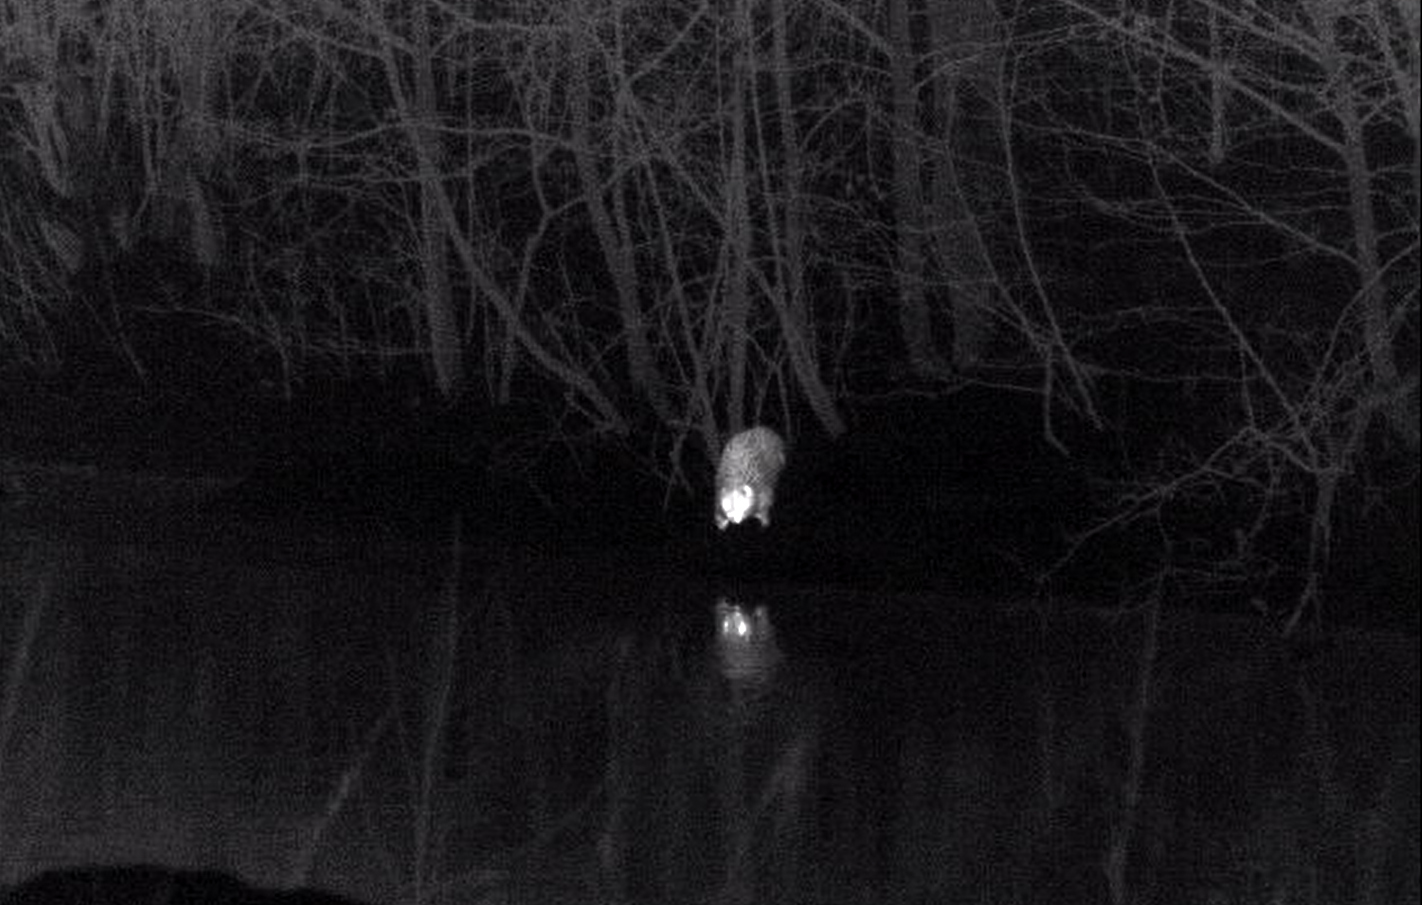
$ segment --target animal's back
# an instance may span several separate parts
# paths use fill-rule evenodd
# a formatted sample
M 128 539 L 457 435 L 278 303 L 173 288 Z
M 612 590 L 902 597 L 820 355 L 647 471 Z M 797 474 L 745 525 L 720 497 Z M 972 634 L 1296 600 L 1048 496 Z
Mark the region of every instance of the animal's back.
M 715 520 L 718 528 L 723 529 L 729 524 L 740 524 L 748 518 L 754 518 L 768 528 L 778 479 L 786 463 L 785 443 L 775 431 L 767 427 L 756 426 L 733 436 L 722 451 L 717 472 L 717 487 Z

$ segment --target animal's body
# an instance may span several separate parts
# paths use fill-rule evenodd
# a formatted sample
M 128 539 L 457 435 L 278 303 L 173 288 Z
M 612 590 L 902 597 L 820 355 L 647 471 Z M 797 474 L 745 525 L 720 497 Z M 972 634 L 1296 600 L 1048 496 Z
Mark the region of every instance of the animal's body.
M 777 483 L 787 461 L 784 441 L 773 429 L 757 426 L 737 434 L 729 440 L 722 452 L 717 469 L 715 523 L 722 531 L 730 524 L 739 524 L 752 517 L 768 528 Z

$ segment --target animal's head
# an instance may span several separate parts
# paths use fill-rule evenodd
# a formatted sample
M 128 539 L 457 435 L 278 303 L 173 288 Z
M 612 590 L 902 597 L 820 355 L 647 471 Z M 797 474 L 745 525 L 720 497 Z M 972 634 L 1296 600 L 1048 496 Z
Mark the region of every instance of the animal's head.
M 716 522 L 718 529 L 724 530 L 728 524 L 741 524 L 755 507 L 756 491 L 751 485 L 744 483 L 736 486 L 723 489 L 720 494 L 716 516 Z

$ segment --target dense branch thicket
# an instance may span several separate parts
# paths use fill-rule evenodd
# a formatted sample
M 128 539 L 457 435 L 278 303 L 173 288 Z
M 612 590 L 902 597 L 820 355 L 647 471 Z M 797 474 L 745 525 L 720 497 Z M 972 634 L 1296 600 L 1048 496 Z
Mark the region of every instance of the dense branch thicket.
M 1158 565 L 1214 588 L 1276 572 L 1291 555 L 1300 585 L 1293 620 L 1314 608 L 1340 512 L 1417 484 L 1418 8 L 1408 0 L 991 3 L 678 3 L 612 0 L 464 7 L 416 1 L 300 4 L 248 0 L 10 3 L 0 21 L 1 346 L 9 363 L 51 369 L 97 349 L 132 373 L 163 381 L 171 353 L 158 339 L 179 328 L 245 351 L 243 362 L 290 393 L 323 374 L 411 375 L 440 394 L 497 403 L 558 398 L 563 429 L 646 437 L 673 482 L 685 456 L 711 460 L 727 432 L 757 419 L 837 436 L 856 397 L 908 390 L 944 393 L 971 384 L 1037 393 L 1046 439 L 1064 450 L 1063 417 L 1120 437 L 1112 507 L 1072 551 L 1151 525 Z

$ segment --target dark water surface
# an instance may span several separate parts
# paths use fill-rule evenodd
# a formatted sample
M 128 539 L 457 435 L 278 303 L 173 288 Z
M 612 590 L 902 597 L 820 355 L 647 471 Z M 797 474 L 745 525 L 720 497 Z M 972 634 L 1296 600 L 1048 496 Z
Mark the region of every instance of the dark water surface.
M 140 862 L 223 872 L 263 886 L 320 885 L 371 902 L 1108 902 L 1417 902 L 1417 656 L 1415 639 L 1351 633 L 1302 656 L 1257 621 L 1196 616 L 1175 604 L 1159 612 L 1058 611 L 999 601 L 866 594 L 709 576 L 676 549 L 598 551 L 398 541 L 366 526 L 346 533 L 284 532 L 211 516 L 212 486 L 33 474 L 0 511 L 0 879 L 10 884 L 51 866 Z

